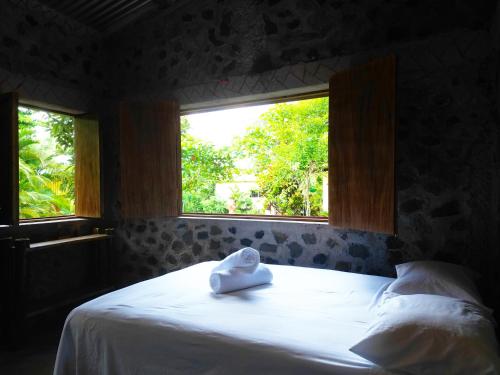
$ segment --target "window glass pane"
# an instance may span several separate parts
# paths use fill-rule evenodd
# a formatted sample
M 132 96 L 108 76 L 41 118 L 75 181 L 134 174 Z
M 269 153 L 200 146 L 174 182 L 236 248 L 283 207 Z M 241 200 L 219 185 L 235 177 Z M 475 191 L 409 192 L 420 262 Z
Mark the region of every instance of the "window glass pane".
M 73 117 L 25 107 L 19 107 L 19 211 L 21 219 L 54 217 L 74 214 L 74 151 L 73 147 L 74 135 Z
M 302 216 L 328 216 L 328 97 L 283 103 L 245 107 L 181 116 L 183 213 L 191 213 Z

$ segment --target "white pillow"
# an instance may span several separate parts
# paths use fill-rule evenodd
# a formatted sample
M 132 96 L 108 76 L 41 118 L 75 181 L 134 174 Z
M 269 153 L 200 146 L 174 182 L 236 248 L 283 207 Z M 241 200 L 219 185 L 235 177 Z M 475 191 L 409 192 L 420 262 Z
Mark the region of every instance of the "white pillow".
M 479 305 L 453 298 L 427 294 L 401 295 L 392 294 L 389 299 L 387 291 L 385 300 L 378 310 L 377 317 L 370 325 L 365 336 L 349 350 L 389 370 L 407 372 L 414 374 L 500 374 L 500 362 L 493 326 L 489 318 L 489 312 Z
M 415 261 L 402 264 L 396 266 L 397 278 L 387 289 L 388 292 L 407 295 L 410 294 L 432 294 L 453 297 L 480 304 L 483 304 L 478 292 L 473 281 L 474 275 L 472 271 L 459 265 L 436 261 Z

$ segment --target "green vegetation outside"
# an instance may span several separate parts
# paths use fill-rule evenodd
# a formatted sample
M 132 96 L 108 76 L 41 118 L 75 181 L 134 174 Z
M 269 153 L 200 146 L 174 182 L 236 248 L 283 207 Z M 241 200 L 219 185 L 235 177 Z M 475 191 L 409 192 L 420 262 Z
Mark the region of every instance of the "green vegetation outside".
M 74 214 L 74 151 L 73 147 L 74 135 L 73 117 L 24 107 L 19 107 L 19 213 L 21 219 L 40 218 L 69 215 Z
M 183 212 L 221 214 L 230 212 L 227 201 L 216 197 L 216 185 L 234 182 L 238 177 L 245 174 L 255 176 L 256 191 L 240 191 L 237 186 L 231 189 L 231 198 L 234 214 L 270 214 L 292 216 L 326 216 L 327 212 L 323 208 L 323 184 L 328 172 L 328 97 L 273 105 L 262 115 L 257 123 L 250 127 L 228 147 L 218 148 L 189 134 L 190 123 L 185 116 L 181 121 Z M 74 214 L 74 126 L 73 117 L 24 107 L 19 107 L 19 210 L 21 219 L 53 217 Z M 236 167 L 241 160 L 251 160 L 251 168 L 244 169 Z M 256 196 L 261 205 L 256 205 Z
M 296 216 L 327 216 L 327 212 L 323 209 L 323 183 L 328 173 L 328 97 L 274 105 L 262 115 L 257 123 L 252 126 L 229 147 L 217 148 L 213 145 L 195 137 L 189 133 L 190 124 L 186 116 L 181 119 L 183 213 L 210 213 L 214 214 L 229 213 L 228 202 L 216 197 L 216 185 L 235 181 L 240 175 L 249 174 L 254 176 L 259 190 L 253 194 L 260 197 L 264 204 L 259 208 L 255 207 L 251 193 L 241 191 L 237 188 L 232 190 L 231 200 L 237 214 L 268 214 L 272 211 L 275 215 Z M 243 159 L 251 160 L 253 167 L 246 170 L 239 169 L 235 166 Z

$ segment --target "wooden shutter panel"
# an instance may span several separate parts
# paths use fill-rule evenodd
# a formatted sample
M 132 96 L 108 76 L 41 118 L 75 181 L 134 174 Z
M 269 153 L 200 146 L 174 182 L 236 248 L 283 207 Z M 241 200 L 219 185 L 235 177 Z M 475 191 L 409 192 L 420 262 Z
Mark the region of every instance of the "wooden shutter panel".
M 79 117 L 75 117 L 75 214 L 78 216 L 96 218 L 101 216 L 101 196 L 100 173 L 100 150 L 99 123 L 94 119 Z
M 329 161 L 329 223 L 335 226 L 346 228 L 393 234 L 395 230 L 395 107 L 396 84 L 395 79 L 395 56 L 390 56 L 335 74 L 330 81 L 329 142 L 330 146 Z
M 121 183 L 121 206 L 123 216 L 127 218 L 154 218 L 180 215 L 181 208 L 180 114 L 178 102 L 174 101 L 163 101 L 151 103 L 127 102 L 120 104 L 120 161 Z
M 19 187 L 18 156 L 18 93 L 8 93 L 0 95 L 0 224 L 5 225 L 11 225 L 18 222 L 19 215 L 18 192 Z

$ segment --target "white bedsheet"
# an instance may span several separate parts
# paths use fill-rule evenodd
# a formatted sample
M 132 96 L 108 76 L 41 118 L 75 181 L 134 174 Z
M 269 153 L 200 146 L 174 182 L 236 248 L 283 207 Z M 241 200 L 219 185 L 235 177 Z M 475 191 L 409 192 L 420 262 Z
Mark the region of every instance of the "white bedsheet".
M 256 287 L 219 296 L 211 292 L 208 282 L 210 271 L 217 263 L 206 262 L 113 292 L 82 305 L 72 311 L 68 317 L 61 337 L 54 375 L 142 374 L 150 375 L 201 374 L 205 375 L 308 374 L 387 374 L 382 369 L 348 350 L 364 333 L 371 316 L 368 307 L 377 291 L 393 279 L 327 270 L 282 266 L 270 266 L 274 276 L 273 284 Z

